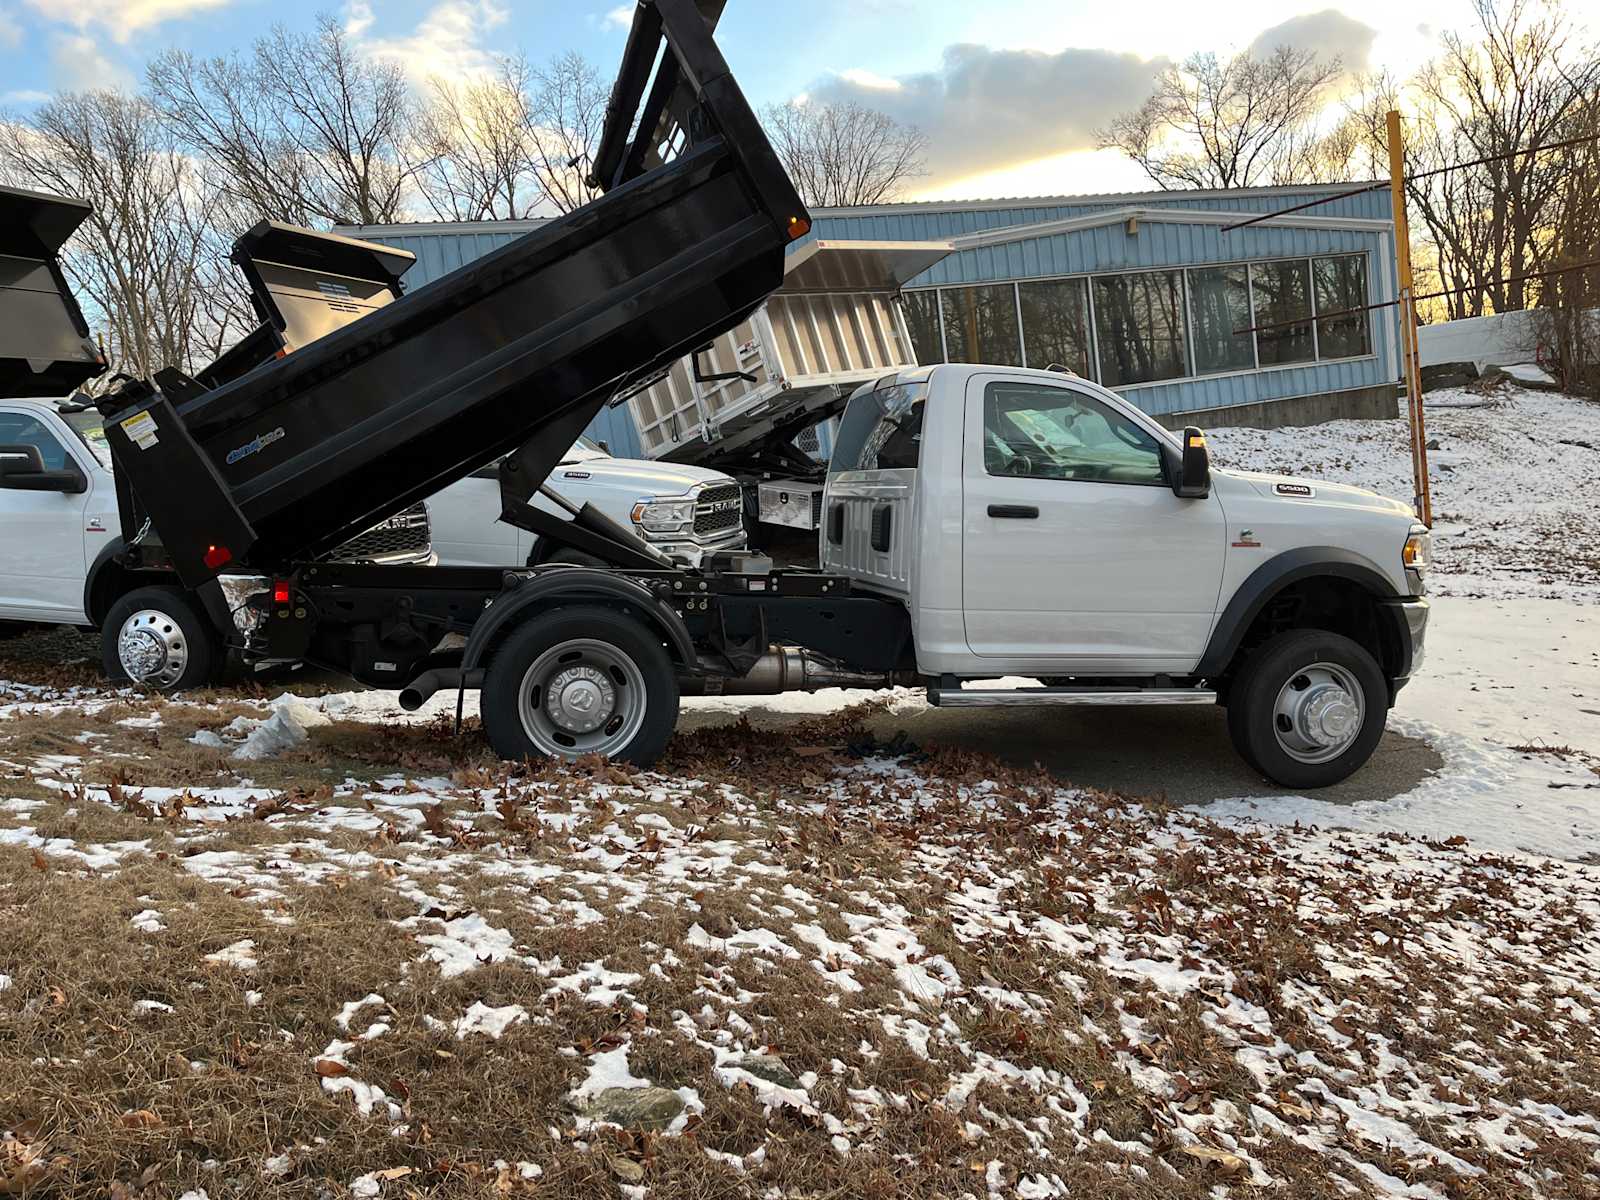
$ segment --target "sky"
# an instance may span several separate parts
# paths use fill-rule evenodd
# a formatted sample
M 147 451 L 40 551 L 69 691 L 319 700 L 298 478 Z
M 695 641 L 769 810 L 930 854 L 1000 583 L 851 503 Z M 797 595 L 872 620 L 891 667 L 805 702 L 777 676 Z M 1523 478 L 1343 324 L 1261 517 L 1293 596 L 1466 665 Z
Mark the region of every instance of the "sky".
M 1094 150 L 1094 132 L 1118 113 L 1138 106 L 1161 65 L 1193 53 L 1292 44 L 1338 55 L 1350 69 L 1386 68 L 1403 76 L 1433 54 L 1442 31 L 1470 29 L 1475 17 L 1469 0 L 1340 0 L 1338 4 L 1232 0 L 1227 5 L 1151 0 L 1129 8 L 1084 0 L 900 0 L 729 0 L 718 38 L 747 94 L 758 106 L 801 96 L 862 101 L 919 127 L 929 139 L 928 173 L 910 187 L 911 198 L 968 198 L 1136 190 L 1151 186 L 1139 170 L 1114 152 Z M 609 0 L 0 0 L 0 110 L 23 112 L 60 89 L 137 86 L 146 61 L 171 46 L 210 56 L 242 48 L 276 22 L 307 29 L 320 11 L 338 16 L 365 53 L 395 57 L 421 86 L 431 74 L 458 79 L 489 67 L 495 55 L 520 48 L 538 59 L 576 48 L 609 77 L 622 47 L 633 4 Z

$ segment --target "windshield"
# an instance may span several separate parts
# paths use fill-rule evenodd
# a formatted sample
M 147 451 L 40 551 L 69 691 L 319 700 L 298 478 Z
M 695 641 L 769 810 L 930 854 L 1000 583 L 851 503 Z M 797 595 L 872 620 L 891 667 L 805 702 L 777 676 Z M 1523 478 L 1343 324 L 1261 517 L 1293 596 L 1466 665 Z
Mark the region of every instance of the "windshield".
M 60 413 L 62 418 L 74 432 L 82 443 L 102 466 L 108 470 L 112 468 L 112 460 L 100 415 L 92 410 L 79 413 Z
M 584 436 L 580 436 L 567 453 L 560 461 L 559 465 L 567 465 L 610 456 L 598 444 Z

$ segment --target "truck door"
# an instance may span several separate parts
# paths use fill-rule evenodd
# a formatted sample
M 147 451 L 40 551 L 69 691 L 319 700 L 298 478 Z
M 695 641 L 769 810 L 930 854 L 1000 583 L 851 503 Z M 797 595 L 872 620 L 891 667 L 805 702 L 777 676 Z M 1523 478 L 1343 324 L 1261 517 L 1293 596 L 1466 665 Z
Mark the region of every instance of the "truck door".
M 81 619 L 85 570 L 85 519 L 92 492 L 71 493 L 0 488 L 0 618 L 61 622 Z M 58 434 L 33 413 L 0 405 L 0 446 L 31 446 L 37 448 L 46 471 L 77 470 L 92 478 Z
M 976 656 L 1011 660 L 1009 670 L 1050 670 L 1062 674 L 1185 672 L 1201 657 L 1215 615 L 1225 554 L 1224 517 L 1217 499 L 1178 499 L 1166 481 L 1157 435 L 1141 421 L 1084 385 L 994 374 L 972 376 L 966 398 L 963 452 L 963 605 L 969 647 Z

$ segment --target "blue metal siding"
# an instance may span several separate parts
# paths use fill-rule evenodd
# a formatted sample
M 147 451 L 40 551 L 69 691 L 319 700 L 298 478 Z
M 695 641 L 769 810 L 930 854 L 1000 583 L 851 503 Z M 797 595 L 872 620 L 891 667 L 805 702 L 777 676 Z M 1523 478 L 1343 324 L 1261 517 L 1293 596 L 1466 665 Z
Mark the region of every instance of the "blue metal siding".
M 1393 301 L 1397 292 L 1391 232 L 1304 224 L 1252 227 L 1225 233 L 1219 225 L 1162 220 L 1157 212 L 1142 217 L 1135 235 L 1120 222 L 1068 232 L 1028 236 L 1027 227 L 1128 208 L 1241 213 L 1274 212 L 1341 189 L 1321 191 L 1240 191 L 1221 194 L 1162 192 L 986 206 L 904 204 L 888 210 L 826 210 L 815 213 L 810 239 L 912 241 L 943 240 L 1016 227 L 1017 239 L 956 252 L 911 282 L 910 287 L 946 286 L 1345 253 L 1367 254 L 1370 303 Z M 1374 386 L 1398 379 L 1398 322 L 1393 308 L 1372 313 L 1372 357 L 1120 388 L 1128 398 L 1152 413 L 1167 414 Z M 415 289 L 523 235 L 530 227 L 519 222 L 504 230 L 478 228 L 467 232 L 442 223 L 436 231 L 363 229 L 352 233 L 411 251 L 419 259 L 405 281 Z M 1298 214 L 1306 218 L 1389 220 L 1390 200 L 1386 189 L 1341 198 Z M 605 409 L 588 428 L 590 437 L 606 441 L 618 456 L 639 456 L 641 441 L 625 406 Z

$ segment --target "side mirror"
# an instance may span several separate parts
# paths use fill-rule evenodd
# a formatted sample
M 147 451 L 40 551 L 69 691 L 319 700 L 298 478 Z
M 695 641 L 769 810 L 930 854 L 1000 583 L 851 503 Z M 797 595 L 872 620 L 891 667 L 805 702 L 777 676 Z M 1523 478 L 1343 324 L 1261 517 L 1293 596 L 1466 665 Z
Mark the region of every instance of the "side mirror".
M 87 490 L 88 480 L 74 465 L 55 471 L 45 470 L 39 449 L 31 445 L 0 445 L 0 489 L 54 492 L 66 494 L 81 494 Z
M 597 441 L 597 445 L 602 452 L 608 455 L 612 454 L 607 440 L 602 439 Z
M 1209 468 L 1209 456 L 1205 436 L 1199 428 L 1191 426 L 1185 429 L 1182 436 L 1183 447 L 1173 485 L 1174 494 L 1181 498 L 1203 498 L 1208 496 L 1210 491 Z

